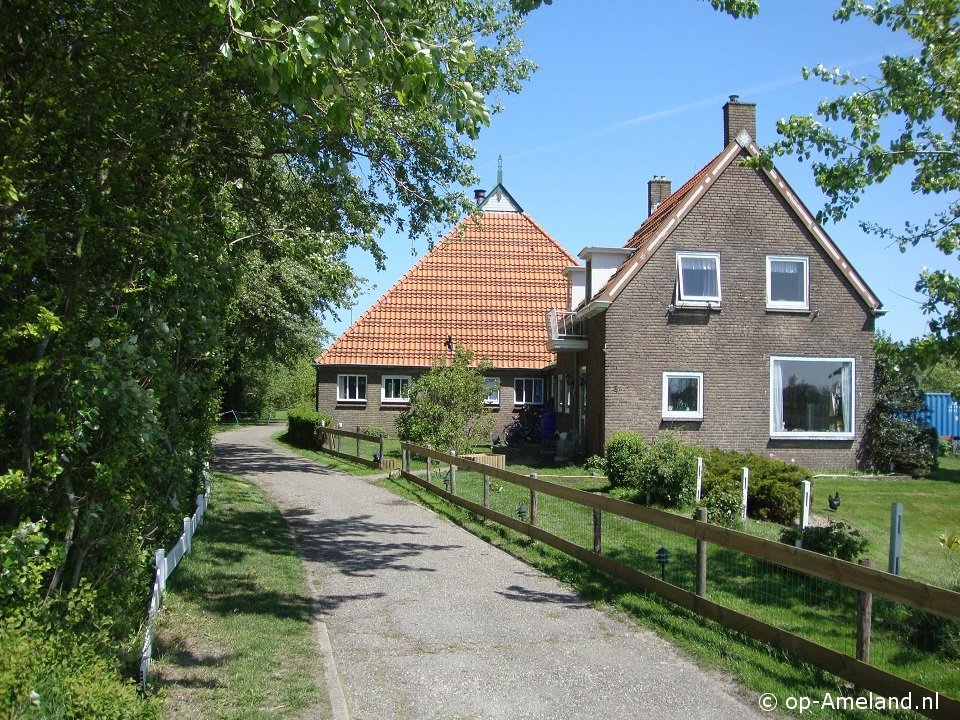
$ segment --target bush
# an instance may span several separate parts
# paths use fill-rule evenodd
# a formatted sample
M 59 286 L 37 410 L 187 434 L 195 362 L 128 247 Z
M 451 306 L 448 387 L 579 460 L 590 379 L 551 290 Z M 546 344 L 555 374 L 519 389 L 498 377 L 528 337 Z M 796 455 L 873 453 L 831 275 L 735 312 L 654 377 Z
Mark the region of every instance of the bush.
M 702 505 L 707 511 L 707 522 L 730 528 L 739 528 L 742 523 L 742 494 L 740 488 L 727 485 L 717 485 L 704 492 L 702 499 Z
M 592 455 L 585 460 L 583 464 L 583 469 L 594 474 L 607 475 L 606 460 L 601 455 Z
M 674 508 L 690 503 L 694 500 L 696 483 L 696 459 L 698 455 L 697 449 L 681 442 L 674 432 L 662 432 L 657 435 L 641 459 L 640 466 L 640 483 L 637 489 L 648 496 L 651 502 Z
M 620 431 L 613 434 L 605 447 L 606 469 L 608 479 L 612 487 L 618 487 L 639 489 L 641 478 L 643 459 L 647 452 L 647 446 L 644 440 L 637 434 L 624 431 Z
M 707 496 L 718 488 L 723 488 L 725 492 L 735 493 L 740 501 L 742 468 L 747 467 L 750 471 L 750 481 L 748 491 L 748 515 L 755 519 L 775 521 L 784 524 L 792 523 L 799 513 L 801 500 L 800 482 L 813 478 L 811 471 L 807 468 L 755 453 L 748 454 L 714 449 L 709 451 L 704 459 L 704 495 Z
M 905 639 L 911 645 L 921 651 L 937 653 L 949 661 L 955 661 L 960 660 L 960 621 L 950 619 L 916 608 L 910 607 L 903 626 Z M 953 590 L 960 591 L 960 585 L 956 585 Z
M 826 527 L 808 527 L 802 530 L 797 525 L 786 528 L 781 532 L 780 541 L 790 545 L 795 545 L 797 540 L 801 539 L 803 548 L 815 552 L 851 562 L 857 560 L 867 549 L 869 542 L 858 529 L 843 521 L 832 522 Z
M 360 433 L 362 434 L 380 438 L 381 437 L 387 437 L 388 433 L 383 429 L 378 427 L 371 426 L 361 428 Z
M 913 477 L 922 477 L 928 475 L 938 467 L 939 436 L 933 427 L 900 417 L 890 415 L 874 407 L 868 415 L 866 436 L 864 444 L 864 454 L 867 461 L 873 467 L 883 471 L 891 470 L 908 474 Z
M 333 418 L 330 414 L 316 412 L 312 410 L 299 410 L 295 409 L 288 412 L 288 426 L 287 439 L 294 445 L 305 448 L 320 449 L 323 444 L 323 435 L 321 431 L 324 425 L 328 427 L 333 426 Z

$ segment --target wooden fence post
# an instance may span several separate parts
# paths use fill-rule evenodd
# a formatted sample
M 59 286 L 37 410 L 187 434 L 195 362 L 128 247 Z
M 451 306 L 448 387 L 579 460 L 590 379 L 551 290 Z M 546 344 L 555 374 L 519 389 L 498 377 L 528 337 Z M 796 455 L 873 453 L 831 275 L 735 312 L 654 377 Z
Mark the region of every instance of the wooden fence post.
M 427 482 L 433 484 L 432 473 L 432 458 L 427 454 L 426 460 Z M 428 450 L 432 450 L 432 445 L 429 444 L 426 446 Z
M 360 439 L 358 436 L 356 439 L 356 455 L 358 458 L 361 457 L 360 452 Z M 357 425 L 356 430 L 357 434 L 359 435 L 361 431 L 361 426 Z
M 455 463 L 451 460 L 450 464 L 449 479 L 449 490 L 451 494 L 456 495 L 456 477 L 457 467 Z M 456 457 L 456 452 L 452 452 L 451 455 L 452 459 Z
M 383 470 L 384 464 L 384 436 L 381 434 L 379 444 L 379 469 Z
M 703 461 L 703 457 L 697 457 L 697 468 L 696 485 L 695 500 L 697 503 L 701 502 L 702 496 Z
M 801 530 L 805 529 L 809 523 L 809 516 L 811 497 L 811 484 L 809 480 L 805 480 L 801 482 L 801 503 L 800 526 Z
M 602 538 L 601 531 L 602 515 L 599 509 L 593 508 L 593 552 L 600 555 L 602 551 Z
M 409 459 L 409 451 L 405 448 L 401 448 L 401 467 L 403 471 L 409 473 L 410 468 Z
M 707 559 L 707 542 L 698 538 L 696 542 L 696 594 L 700 597 L 706 597 Z M 700 522 L 707 522 L 707 509 L 700 506 L 697 510 L 696 520 Z
M 489 502 L 489 476 L 485 471 L 482 476 L 483 490 L 483 507 L 488 508 L 490 507 Z
M 537 492 L 531 488 L 530 491 L 530 524 L 533 526 L 537 526 L 538 520 L 538 511 Z M 538 473 L 533 473 L 531 477 L 534 479 L 538 479 Z
M 858 591 L 858 600 L 857 628 L 856 641 L 856 658 L 865 663 L 870 664 L 870 651 L 872 624 L 872 592 Z M 865 567 L 871 567 L 871 560 L 867 558 L 859 559 L 859 564 Z

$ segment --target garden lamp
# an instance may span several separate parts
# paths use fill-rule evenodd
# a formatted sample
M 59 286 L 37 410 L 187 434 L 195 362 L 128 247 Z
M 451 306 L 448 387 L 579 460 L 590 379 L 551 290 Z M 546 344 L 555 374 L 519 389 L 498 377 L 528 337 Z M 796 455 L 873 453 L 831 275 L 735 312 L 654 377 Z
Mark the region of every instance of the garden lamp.
M 660 565 L 661 571 L 661 580 L 665 580 L 665 568 L 669 561 L 670 552 L 665 547 L 661 546 L 656 550 L 655 555 L 657 563 Z

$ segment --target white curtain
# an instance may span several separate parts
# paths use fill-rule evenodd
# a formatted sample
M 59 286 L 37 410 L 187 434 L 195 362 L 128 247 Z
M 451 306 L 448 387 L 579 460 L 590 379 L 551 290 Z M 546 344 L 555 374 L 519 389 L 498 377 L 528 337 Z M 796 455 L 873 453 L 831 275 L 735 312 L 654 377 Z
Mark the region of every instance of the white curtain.
M 851 432 L 854 430 L 853 425 L 853 417 L 852 413 L 853 405 L 852 399 L 854 390 L 853 387 L 853 365 L 849 362 L 842 363 L 841 388 L 842 412 L 844 428 L 844 432 Z
M 717 260 L 713 258 L 682 257 L 681 262 L 681 269 L 683 276 L 683 295 L 689 297 L 715 297 L 719 295 L 718 284 Z
M 783 419 L 783 376 L 782 361 L 774 361 L 772 371 L 771 395 L 772 429 L 773 432 L 784 432 Z

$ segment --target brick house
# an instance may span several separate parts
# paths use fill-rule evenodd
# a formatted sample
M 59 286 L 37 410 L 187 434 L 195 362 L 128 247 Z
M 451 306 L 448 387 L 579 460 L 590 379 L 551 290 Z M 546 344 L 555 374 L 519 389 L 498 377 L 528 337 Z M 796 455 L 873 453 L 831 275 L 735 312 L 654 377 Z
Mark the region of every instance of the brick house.
M 490 193 L 476 192 L 480 215 L 464 219 L 316 359 L 316 408 L 331 415 L 345 428 L 378 427 L 394 435 L 396 416 L 409 405 L 407 397 L 410 382 L 428 369 L 435 358 L 447 355 L 459 344 L 490 360 L 488 407 L 497 416 L 494 431 L 497 435 L 523 405 L 542 405 L 546 399 L 544 370 L 555 358 L 546 346 L 543 319 L 548 308 L 569 304 L 566 274 L 579 263 L 527 214 L 499 182 Z
M 587 266 L 569 271 L 571 303 L 547 312 L 548 346 L 558 357 L 549 381 L 558 413 L 558 429 L 572 430 L 585 454 L 599 453 L 612 433 L 623 428 L 649 437 L 666 428 L 678 431 L 688 440 L 702 445 L 763 453 L 815 467 L 855 467 L 866 415 L 872 404 L 874 322 L 882 312 L 879 300 L 775 169 L 757 170 L 742 166 L 740 159 L 757 155 L 755 106 L 732 97 L 724 107 L 724 149 L 674 193 L 666 178 L 656 177 L 648 183 L 649 216 L 622 248 L 587 247 L 579 254 Z

